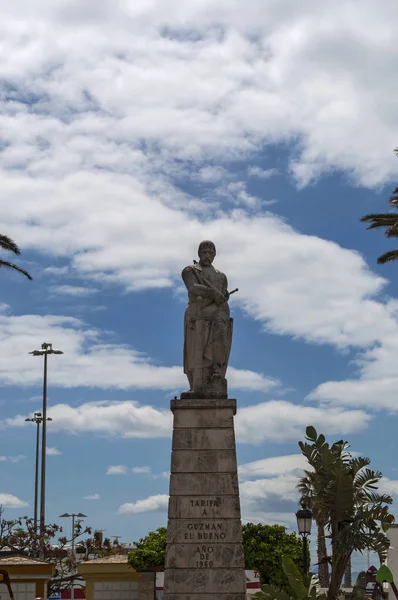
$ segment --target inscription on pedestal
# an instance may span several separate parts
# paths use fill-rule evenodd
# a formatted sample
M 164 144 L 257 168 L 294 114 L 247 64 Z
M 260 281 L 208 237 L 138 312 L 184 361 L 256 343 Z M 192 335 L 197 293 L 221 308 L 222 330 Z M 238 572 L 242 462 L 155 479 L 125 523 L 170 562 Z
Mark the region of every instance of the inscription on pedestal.
M 215 544 L 169 544 L 167 549 L 166 568 L 206 568 L 210 569 L 215 568 L 224 568 L 227 566 L 230 568 L 244 567 L 244 560 L 242 544 L 240 543 L 233 544 L 219 543 Z
M 237 543 L 242 541 L 242 536 L 241 523 L 240 519 L 228 519 L 212 520 L 198 519 L 196 520 L 182 519 L 180 520 L 169 520 L 167 536 L 168 543 L 194 543 L 206 541 L 209 542 L 233 542 Z
M 239 498 L 237 495 L 223 496 L 176 496 L 170 497 L 169 504 L 169 519 L 194 519 L 206 517 L 212 519 L 226 518 L 227 519 L 239 519 L 241 515 Z M 205 501 L 205 505 L 201 504 Z

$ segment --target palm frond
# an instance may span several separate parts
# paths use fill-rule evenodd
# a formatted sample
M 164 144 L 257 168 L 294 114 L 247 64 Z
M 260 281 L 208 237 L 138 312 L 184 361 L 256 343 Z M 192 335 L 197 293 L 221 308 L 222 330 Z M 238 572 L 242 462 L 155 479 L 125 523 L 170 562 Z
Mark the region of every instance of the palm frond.
M 386 252 L 377 258 L 377 263 L 380 264 L 384 264 L 398 259 L 398 250 L 394 250 Z
M 398 237 L 398 219 L 397 222 L 394 224 L 386 228 L 385 235 L 388 237 Z
M 398 223 L 398 214 L 392 213 L 376 213 L 374 214 L 366 215 L 359 220 L 362 222 L 371 222 L 371 225 L 367 229 L 371 229 L 385 227 L 392 227 Z
M 26 276 L 29 280 L 33 279 L 29 273 L 25 270 L 18 266 L 8 261 L 0 260 L 0 267 L 5 267 L 16 271 Z
M 20 255 L 20 250 L 16 243 L 10 238 L 6 235 L 0 234 L 0 248 L 4 250 L 10 251 L 17 255 Z

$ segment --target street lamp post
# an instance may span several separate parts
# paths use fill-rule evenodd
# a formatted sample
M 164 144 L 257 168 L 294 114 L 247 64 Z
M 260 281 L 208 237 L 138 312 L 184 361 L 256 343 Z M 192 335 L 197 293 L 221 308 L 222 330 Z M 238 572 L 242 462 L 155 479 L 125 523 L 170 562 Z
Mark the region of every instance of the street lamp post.
M 42 427 L 41 470 L 41 485 L 40 508 L 40 531 L 42 536 L 44 534 L 45 526 L 45 501 L 46 487 L 45 489 L 46 481 L 46 439 L 47 427 L 46 429 L 47 421 L 47 360 L 49 354 L 63 354 L 63 352 L 59 350 L 54 350 L 51 343 L 43 343 L 40 350 L 35 350 L 29 353 L 35 356 L 44 356 L 44 366 L 43 389 Z
M 73 559 L 75 556 L 75 517 L 82 518 L 87 518 L 87 515 L 84 514 L 80 512 L 78 513 L 70 513 L 72 514 L 66 513 L 60 515 L 60 518 L 72 518 L 72 529 L 71 544 L 72 542 L 71 555 Z M 74 580 L 73 578 L 71 589 L 71 600 L 74 600 Z
M 304 574 L 308 574 L 308 548 L 307 543 L 308 537 L 311 533 L 312 517 L 313 517 L 312 512 L 304 503 L 301 504 L 302 508 L 296 512 L 298 531 L 303 539 L 303 570 Z
M 43 421 L 42 413 L 38 412 L 35 412 L 33 418 L 26 418 L 25 421 L 30 422 L 36 423 L 36 445 L 35 468 L 34 507 L 34 529 L 35 535 L 37 535 L 38 527 L 38 493 L 39 471 L 39 458 L 40 436 L 39 434 L 40 430 L 40 425 Z M 52 421 L 52 418 L 47 418 L 46 421 Z

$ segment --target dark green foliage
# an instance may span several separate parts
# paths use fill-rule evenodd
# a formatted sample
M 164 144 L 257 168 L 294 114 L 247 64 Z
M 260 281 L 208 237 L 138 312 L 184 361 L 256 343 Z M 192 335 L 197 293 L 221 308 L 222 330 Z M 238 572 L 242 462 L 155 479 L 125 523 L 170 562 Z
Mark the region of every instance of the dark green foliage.
M 255 570 L 259 573 L 262 584 L 272 584 L 276 586 L 280 589 L 290 593 L 291 589 L 286 575 L 282 567 L 282 556 L 290 557 L 297 567 L 302 568 L 303 549 L 301 539 L 294 533 L 288 534 L 285 527 L 280 525 L 267 525 L 248 523 L 242 527 L 246 568 Z
M 154 531 L 150 532 L 145 538 L 141 538 L 138 542 L 135 543 L 136 548 L 129 552 L 128 557 L 128 561 L 131 566 L 138 571 L 146 571 L 158 567 L 164 569 L 166 548 L 166 538 L 167 530 L 164 526 Z

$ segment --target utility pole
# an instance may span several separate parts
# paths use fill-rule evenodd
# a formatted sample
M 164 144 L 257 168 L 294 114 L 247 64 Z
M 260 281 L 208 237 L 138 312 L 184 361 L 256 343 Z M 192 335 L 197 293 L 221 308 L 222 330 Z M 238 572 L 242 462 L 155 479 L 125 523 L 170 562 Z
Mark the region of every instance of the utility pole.
M 34 497 L 34 530 L 36 536 L 38 532 L 38 498 L 39 476 L 39 460 L 40 438 L 40 425 L 43 421 L 42 413 L 38 412 L 35 412 L 33 418 L 26 418 L 25 421 L 30 422 L 36 423 L 36 444 L 35 467 L 35 474 Z M 52 418 L 47 418 L 46 421 L 52 421 Z
M 60 514 L 60 518 L 72 518 L 72 529 L 71 542 L 72 546 L 71 551 L 71 556 L 73 560 L 75 557 L 75 517 L 82 518 L 87 518 L 87 515 L 86 515 L 82 513 L 65 513 L 61 515 Z M 74 600 L 74 578 L 73 578 L 71 586 L 71 600 Z
M 30 352 L 33 356 L 44 356 L 43 392 L 42 424 L 42 436 L 41 459 L 41 485 L 40 508 L 40 533 L 43 537 L 45 529 L 45 512 L 46 490 L 46 445 L 47 423 L 47 370 L 48 354 L 63 354 L 63 352 L 59 350 L 54 350 L 52 347 L 52 343 L 42 343 L 41 349 Z

